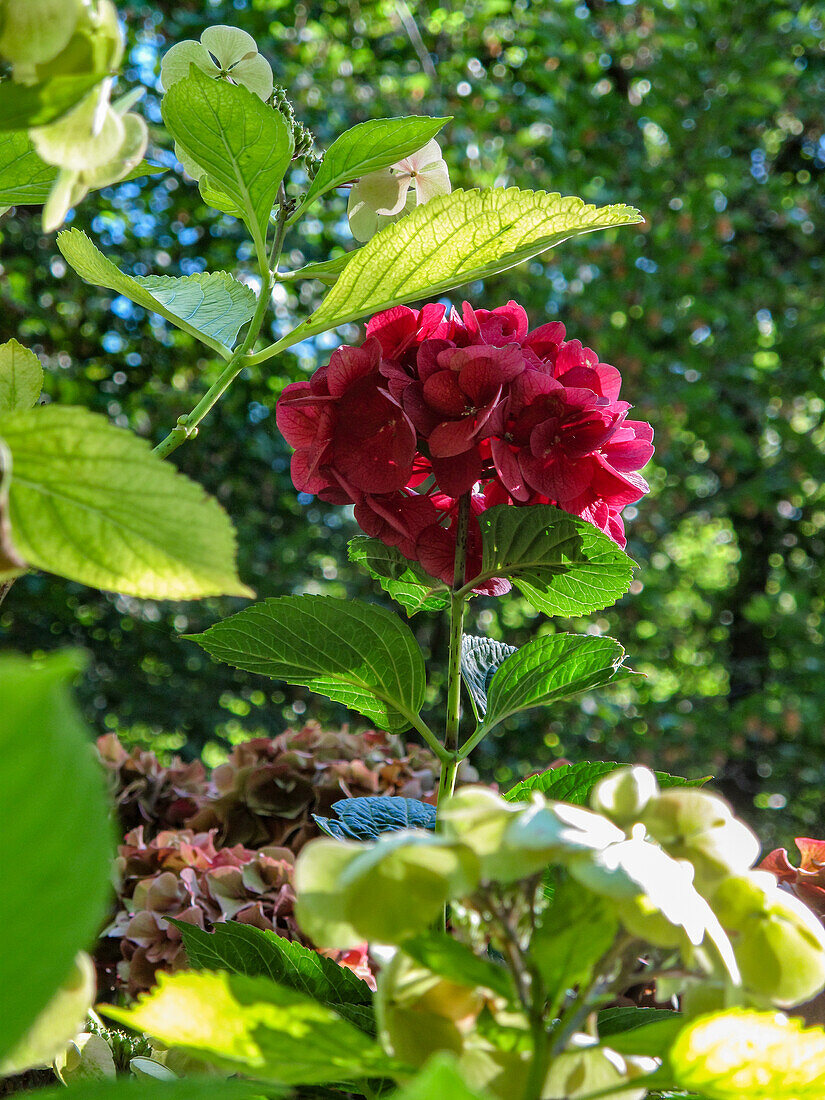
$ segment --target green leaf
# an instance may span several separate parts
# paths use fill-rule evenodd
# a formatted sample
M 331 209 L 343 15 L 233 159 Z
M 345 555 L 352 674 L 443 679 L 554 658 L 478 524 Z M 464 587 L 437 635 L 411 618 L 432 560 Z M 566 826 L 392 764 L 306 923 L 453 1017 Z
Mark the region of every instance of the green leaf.
M 505 660 L 492 677 L 487 698 L 487 711 L 485 725 L 489 730 L 514 713 L 549 704 L 609 682 L 621 666 L 625 651 L 616 641 L 607 637 L 561 633 L 539 637 L 528 642 Z
M 213 933 L 208 933 L 187 922 L 170 920 L 181 933 L 188 960 L 193 968 L 201 970 L 223 970 L 252 977 L 265 977 L 331 1008 L 341 1016 L 372 1036 L 375 1032 L 372 992 L 367 984 L 347 968 L 297 943 L 247 924 L 231 921 L 216 924 Z
M 20 409 L 28 409 L 35 405 L 41 393 L 43 380 L 43 370 L 39 360 L 33 352 L 22 345 L 14 338 L 0 345 L 0 414 Z
M 685 1018 L 681 1013 L 672 1010 L 628 1006 L 605 1009 L 597 1015 L 597 1025 L 600 1038 L 611 1049 L 623 1054 L 665 1058 L 678 1034 L 684 1026 Z
M 480 986 L 491 990 L 508 1000 L 514 999 L 515 991 L 509 972 L 491 960 L 478 956 L 467 946 L 446 933 L 431 932 L 419 935 L 404 942 L 402 949 L 404 953 L 434 973 L 451 981 L 472 988 Z
M 437 296 L 461 285 L 496 274 L 544 252 L 572 236 L 614 226 L 637 223 L 642 220 L 636 209 L 621 205 L 598 208 L 585 204 L 581 199 L 539 192 L 497 188 L 488 190 L 458 191 L 430 200 L 393 225 L 387 226 L 356 252 L 319 308 L 295 331 L 303 336 L 326 330 L 402 303 Z
M 94 1003 L 96 988 L 95 965 L 88 954 L 81 952 L 77 955 L 71 972 L 22 1038 L 0 1061 L 0 1078 L 51 1064 L 65 1049 L 68 1043 L 82 1031 L 88 1014 Z
M 188 77 L 174 83 L 163 99 L 161 109 L 165 124 L 182 149 L 204 169 L 212 186 L 220 189 L 237 204 L 257 245 L 265 241 L 269 218 L 279 186 L 292 159 L 294 145 L 291 130 L 280 112 L 262 102 L 260 98 L 241 86 L 214 79 L 192 66 Z
M 528 798 L 531 792 L 538 791 L 550 799 L 581 805 L 587 805 L 592 789 L 600 779 L 617 769 L 629 766 L 622 763 L 597 761 L 563 765 L 526 778 L 502 796 L 509 801 L 520 801 Z M 700 786 L 707 782 L 707 777 L 697 780 L 691 780 L 661 772 L 655 772 L 660 788 L 684 786 Z
M 325 154 L 321 165 L 302 203 L 290 220 L 295 222 L 310 204 L 330 190 L 366 174 L 392 165 L 422 148 L 441 130 L 449 118 L 433 118 L 425 116 L 407 116 L 398 118 L 370 120 L 352 127 L 333 142 Z
M 12 454 L 12 474 L 9 489 L 8 516 L 13 544 L 29 565 L 88 585 L 140 597 L 162 599 L 189 599 L 212 595 L 252 595 L 251 591 L 239 581 L 235 569 L 235 534 L 226 513 L 201 488 L 152 453 L 147 442 L 84 409 L 51 405 L 0 415 L 0 435 Z
M 99 83 L 104 73 L 85 73 L 80 75 L 57 76 L 35 84 L 25 85 L 8 79 L 0 82 L 0 131 L 18 131 L 43 126 L 62 117 Z
M 100 1011 L 118 1022 L 148 1034 L 195 1057 L 201 1058 L 231 1073 L 237 1072 L 287 1085 L 317 1084 L 393 1074 L 398 1068 L 371 1038 L 323 1005 L 288 988 L 265 979 L 234 974 L 199 971 L 159 975 L 159 985 L 129 1010 L 107 1006 Z
M 392 1093 L 391 1100 L 492 1100 L 491 1094 L 467 1085 L 453 1057 L 446 1054 L 436 1054 L 420 1073 L 397 1092 Z
M 443 610 L 449 607 L 450 601 L 449 589 L 440 581 L 427 575 L 420 567 L 403 556 L 397 548 L 388 546 L 378 540 L 363 536 L 357 536 L 348 542 L 348 559 L 360 566 L 374 578 L 389 595 L 405 608 L 409 617 L 422 610 Z
M 612 947 L 619 928 L 618 919 L 607 902 L 583 889 L 570 879 L 564 879 L 555 891 L 552 904 L 543 913 L 540 925 L 531 938 L 531 952 L 545 984 L 552 1015 L 560 1008 L 568 988 L 588 983 L 593 976 L 598 962 Z
M 601 1010 L 597 1018 L 599 1038 L 611 1037 L 611 1047 L 613 1037 L 640 1029 L 645 1029 L 655 1023 L 676 1021 L 680 1027 L 684 1025 L 685 1017 L 670 1009 L 642 1008 L 634 1006 L 622 1006 Z
M 293 271 L 277 273 L 277 281 L 286 282 L 311 279 L 315 279 L 327 285 L 334 285 L 346 265 L 355 254 L 357 250 L 344 253 L 332 259 L 309 264 Z
M 240 328 L 250 320 L 256 308 L 256 297 L 254 291 L 225 272 L 210 272 L 179 277 L 157 276 L 136 277 L 135 281 L 147 290 L 169 313 L 190 323 L 194 328 L 229 348 L 233 346 Z
M 510 577 L 532 606 L 548 615 L 577 616 L 610 606 L 629 588 L 635 563 L 606 535 L 588 522 L 548 505 L 521 507 L 498 505 L 479 515 L 483 544 L 482 574 L 468 583 L 467 588 L 476 587 L 485 580 L 498 576 Z
M 743 1009 L 732 1009 L 724 1012 L 699 1017 L 684 1028 L 670 1050 L 669 1061 L 676 1083 L 684 1088 L 699 1091 L 710 1100 L 819 1100 L 825 1093 L 825 1030 L 821 1027 L 806 1028 L 802 1020 L 788 1017 L 775 1011 L 761 1012 Z
M 39 157 L 27 132 L 23 131 L 0 133 L 0 205 L 39 205 L 45 202 L 58 175 L 58 168 L 47 164 Z
M 487 695 L 493 676 L 508 657 L 517 652 L 517 648 L 489 638 L 464 634 L 461 640 L 461 673 L 471 697 L 477 719 L 483 717 L 487 709 Z
M 112 290 L 128 298 L 143 308 L 161 315 L 177 327 L 187 332 L 224 357 L 228 358 L 227 346 L 232 344 L 240 326 L 248 321 L 255 309 L 255 295 L 251 289 L 238 282 L 225 272 L 206 273 L 175 278 L 151 276 L 137 278 L 127 275 L 99 251 L 90 239 L 81 230 L 71 229 L 58 234 L 57 245 L 66 260 L 86 282 Z
M 261 1086 L 253 1082 L 237 1080 L 211 1080 L 204 1076 L 197 1075 L 186 1079 L 169 1082 L 141 1080 L 130 1080 L 124 1077 L 97 1084 L 85 1084 L 67 1088 L 63 1086 L 37 1091 L 37 1100 L 261 1100 Z M 269 1085 L 267 1091 L 267 1100 L 274 1100 L 275 1095 L 286 1095 L 279 1092 L 275 1094 Z
M 26 130 L 0 133 L 0 205 L 9 206 L 44 205 L 59 174 L 58 168 L 43 161 L 38 154 Z M 119 183 L 167 171 L 164 167 L 151 164 L 144 160 L 121 179 Z M 101 189 L 93 186 L 91 190 Z
M 16 1045 L 70 973 L 77 952 L 93 943 L 107 910 L 111 891 L 110 870 L 114 844 L 102 774 L 91 750 L 91 737 L 72 703 L 68 686 L 81 665 L 75 654 L 61 653 L 36 662 L 8 655 L 0 659 L 0 780 L 4 810 L 0 817 L 0 850 L 3 854 L 0 924 L 4 943 L 0 958 L 0 986 L 5 992 L 0 1028 L 0 1058 Z
M 359 601 L 307 595 L 267 599 L 192 637 L 212 656 L 236 667 L 307 688 L 354 709 L 390 733 L 409 729 L 424 700 L 425 674 L 423 656 L 409 628 L 388 610 Z
M 419 800 L 397 796 L 362 796 L 338 800 L 331 806 L 338 816 L 338 820 L 313 814 L 314 820 L 326 834 L 344 840 L 375 841 L 384 833 L 417 828 L 435 831 L 436 807 Z

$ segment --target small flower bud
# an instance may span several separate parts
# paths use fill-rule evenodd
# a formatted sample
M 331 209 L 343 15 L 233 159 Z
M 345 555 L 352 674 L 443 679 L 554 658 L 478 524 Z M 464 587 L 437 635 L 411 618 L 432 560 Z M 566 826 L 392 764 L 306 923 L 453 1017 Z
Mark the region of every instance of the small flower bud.
M 725 927 L 731 932 L 736 956 L 746 990 L 779 1007 L 791 1007 L 811 999 L 825 987 L 825 929 L 817 918 L 799 899 L 780 889 L 768 872 L 754 872 L 749 875 L 732 876 L 722 882 L 712 897 L 713 907 Z
M 639 820 L 641 814 L 650 801 L 659 794 L 658 784 L 654 773 L 647 768 L 639 766 L 615 769 L 598 782 L 591 793 L 590 803 L 593 810 L 608 817 L 619 825 L 627 825 Z
M 696 789 L 680 788 L 667 790 L 649 802 L 641 818 L 650 835 L 673 857 L 690 861 L 695 868 L 697 886 L 703 890 L 728 874 L 746 872 L 759 856 L 759 840 L 745 824 L 734 817 L 727 803 L 719 797 Z

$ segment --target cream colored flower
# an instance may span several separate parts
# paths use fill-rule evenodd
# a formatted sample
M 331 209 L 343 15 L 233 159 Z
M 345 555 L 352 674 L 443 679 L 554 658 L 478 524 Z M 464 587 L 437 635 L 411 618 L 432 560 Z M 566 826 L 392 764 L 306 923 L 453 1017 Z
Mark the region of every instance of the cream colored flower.
M 161 84 L 164 90 L 168 90 L 176 82 L 188 76 L 192 64 L 215 79 L 224 78 L 243 86 L 265 101 L 271 96 L 273 89 L 273 76 L 269 63 L 259 52 L 254 38 L 245 31 L 233 27 L 218 25 L 206 29 L 201 36 L 200 41 L 186 40 L 173 45 L 163 58 L 161 68 Z
M 351 191 L 347 210 L 351 232 L 357 240 L 365 242 L 386 225 L 398 220 L 417 205 L 421 205 L 438 195 L 450 193 L 451 187 L 448 170 L 437 141 L 433 139 L 424 147 L 391 167 L 367 174 L 355 183 Z

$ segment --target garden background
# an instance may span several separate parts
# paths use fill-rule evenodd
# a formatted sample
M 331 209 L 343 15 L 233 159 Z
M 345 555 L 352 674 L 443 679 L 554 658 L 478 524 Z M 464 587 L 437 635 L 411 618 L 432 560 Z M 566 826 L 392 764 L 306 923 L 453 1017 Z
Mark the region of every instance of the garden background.
M 455 186 L 512 185 L 562 191 L 596 203 L 626 202 L 643 210 L 646 225 L 579 239 L 465 293 L 473 304 L 493 307 L 513 297 L 526 307 L 533 327 L 553 318 L 623 372 L 625 394 L 657 432 L 651 495 L 626 512 L 630 553 L 641 566 L 630 595 L 600 617 L 568 624 L 613 635 L 624 644 L 640 677 L 560 705 L 551 717 L 514 717 L 474 758 L 483 778 L 506 783 L 560 759 L 632 759 L 690 776 L 709 774 L 770 844 L 821 829 L 821 788 L 825 780 L 825 670 L 822 561 L 825 554 L 825 340 L 825 128 L 825 32 L 815 4 L 673 0 L 648 3 L 481 0 L 470 2 L 220 0 L 207 3 L 132 3 L 119 6 L 131 38 L 125 83 L 146 83 L 145 115 L 159 123 L 156 71 L 165 48 L 213 23 L 235 23 L 252 33 L 322 148 L 346 127 L 370 118 L 417 113 L 454 116 L 440 137 Z M 107 595 L 40 574 L 20 579 L 0 610 L 5 643 L 27 653 L 78 643 L 93 655 L 79 693 L 86 716 L 98 731 L 216 762 L 228 744 L 316 719 L 339 726 L 347 715 L 333 703 L 214 663 L 181 635 L 202 630 L 245 604 L 231 598 L 167 605 Z M 55 401 L 89 406 L 157 442 L 217 376 L 218 367 L 188 335 L 74 276 L 40 226 L 40 209 L 22 209 L 1 223 L 3 340 L 14 334 L 38 353 L 47 370 L 46 394 Z M 327 333 L 242 376 L 174 462 L 218 497 L 239 529 L 241 577 L 264 597 L 305 591 L 383 599 L 376 586 L 346 562 L 346 541 L 357 531 L 344 510 L 297 497 L 289 477 L 289 450 L 274 426 L 274 402 L 283 387 L 326 360 L 336 339 Z M 78 208 L 71 224 L 90 227 L 125 271 L 186 272 L 230 267 L 247 246 L 240 223 L 205 209 L 197 188 L 168 173 L 96 193 Z M 315 261 L 349 240 L 343 192 L 287 241 L 287 266 Z M 475 600 L 467 629 L 517 643 L 532 635 L 535 614 L 516 596 Z M 314 304 L 322 287 L 277 288 L 277 325 Z M 411 622 L 425 650 L 446 651 L 442 618 L 421 615 Z M 149 157 L 171 166 L 173 155 L 154 144 Z M 358 325 L 338 330 L 341 342 L 358 342 Z

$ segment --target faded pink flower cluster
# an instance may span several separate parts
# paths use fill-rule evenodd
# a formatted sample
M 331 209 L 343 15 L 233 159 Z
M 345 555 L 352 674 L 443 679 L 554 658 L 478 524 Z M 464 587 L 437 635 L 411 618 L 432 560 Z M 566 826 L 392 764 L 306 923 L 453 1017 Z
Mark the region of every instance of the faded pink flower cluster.
M 434 303 L 419 310 L 396 306 L 370 320 L 362 347 L 341 346 L 309 380 L 287 385 L 277 405 L 277 425 L 294 450 L 291 478 L 298 489 L 333 504 L 354 504 L 356 521 L 367 534 L 393 546 L 432 575 L 452 584 L 458 499 L 470 493 L 473 516 L 496 504 L 551 504 L 591 522 L 624 547 L 623 508 L 649 491 L 639 472 L 653 454 L 651 425 L 627 418 L 631 405 L 619 399 L 621 375 L 577 340 L 566 340 L 564 324 L 554 321 L 529 332 L 525 310 L 513 301 L 492 311 L 464 306 L 461 314 Z M 466 580 L 480 572 L 481 532 L 475 522 L 469 534 Z M 495 595 L 506 591 L 510 584 L 497 578 L 481 589 Z
M 119 848 L 116 863 L 122 907 L 103 936 L 120 942 L 122 957 L 118 972 L 132 993 L 153 986 L 157 969 L 174 970 L 186 964 L 180 932 L 165 919 L 169 916 L 210 930 L 214 923 L 231 919 L 273 931 L 290 939 L 301 937 L 294 919 L 293 853 L 286 848 L 268 847 L 253 851 L 242 846 L 216 847 L 216 830 L 198 833 L 190 829 L 162 831 L 150 841 L 145 840 L 142 825 L 128 833 Z

